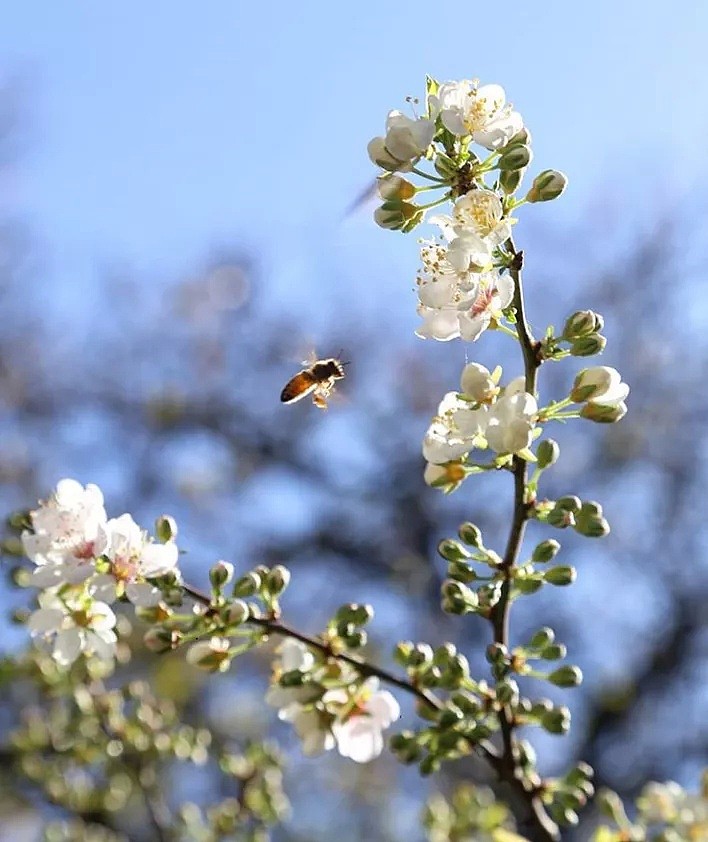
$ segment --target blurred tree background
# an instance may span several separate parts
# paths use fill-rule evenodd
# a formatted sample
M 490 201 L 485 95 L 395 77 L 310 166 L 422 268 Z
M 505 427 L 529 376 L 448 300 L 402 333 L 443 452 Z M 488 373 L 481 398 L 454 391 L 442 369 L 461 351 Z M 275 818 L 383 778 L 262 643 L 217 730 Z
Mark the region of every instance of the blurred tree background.
M 441 614 L 438 591 L 446 569 L 435 548 L 463 520 L 474 519 L 497 548 L 505 538 L 513 496 L 508 476 L 477 476 L 449 498 L 423 485 L 420 439 L 442 393 L 454 388 L 466 356 L 488 365 L 504 359 L 509 376 L 517 374 L 512 342 L 500 334 L 475 345 L 425 343 L 413 337 L 413 273 L 389 255 L 361 254 L 362 242 L 379 244 L 368 207 L 344 216 L 353 193 L 339 198 L 325 235 L 335 244 L 319 258 L 313 282 L 273 280 L 267 241 L 244 234 L 204 239 L 201 257 L 178 273 L 135 268 L 118 256 L 95 264 L 90 283 L 50 290 L 43 278 L 52 260 L 33 221 L 7 201 L 0 205 L 0 298 L 4 320 L 0 340 L 0 510 L 28 508 L 64 475 L 102 486 L 111 514 L 129 511 L 146 524 L 165 511 L 178 520 L 185 576 L 203 586 L 210 564 L 223 557 L 244 571 L 257 563 L 284 563 L 294 574 L 284 609 L 292 625 L 315 634 L 342 601 L 370 601 L 376 609 L 368 655 L 384 664 L 397 640 L 454 641 L 483 674 L 487 628 L 477 620 Z M 570 492 L 602 502 L 614 530 L 602 543 L 583 541 L 574 534 L 558 536 L 580 575 L 572 589 L 545 588 L 528 606 L 519 600 L 512 613 L 512 638 L 518 640 L 548 622 L 585 673 L 585 683 L 571 695 L 556 691 L 572 708 L 573 728 L 566 739 L 533 733 L 542 772 L 552 774 L 581 758 L 595 767 L 598 782 L 632 797 L 647 780 L 672 778 L 695 790 L 708 745 L 705 488 L 708 483 L 708 394 L 704 386 L 708 349 L 704 284 L 706 211 L 697 193 L 630 212 L 598 178 L 597 201 L 569 225 L 523 211 L 516 242 L 526 252 L 529 317 L 537 334 L 582 306 L 605 314 L 609 349 L 602 362 L 617 367 L 632 388 L 627 419 L 608 429 L 579 424 L 555 430 L 563 456 L 542 493 L 551 497 Z M 285 790 L 294 808 L 273 839 L 326 841 L 336 826 L 340 841 L 422 839 L 417 823 L 425 794 L 467 779 L 490 782 L 486 770 L 472 760 L 448 765 L 432 783 L 386 756 L 363 768 L 338 757 L 304 759 L 294 736 L 263 703 L 270 663 L 256 655 L 239 662 L 239 670 L 206 681 L 178 655 L 144 658 L 138 654 L 119 675 L 145 678 L 159 696 L 171 699 L 187 723 L 210 726 L 220 744 L 239 746 L 270 735 L 286 753 Z M 10 76 L 0 96 L 0 179 L 7 197 L 30 149 L 34 91 Z M 327 414 L 304 402 L 283 408 L 278 401 L 281 387 L 313 346 L 324 357 L 342 350 L 349 372 Z M 3 754 L 0 840 L 35 840 L 38 821 L 66 814 L 45 801 Z M 186 799 L 207 804 L 220 784 L 213 768 L 171 771 L 167 809 Z M 7 582 L 3 589 L 2 652 L 9 654 L 25 644 L 25 631 L 8 619 L 28 599 Z M 27 700 L 8 683 L 0 684 L 0 750 Z M 91 818 L 138 841 L 155 838 L 120 811 Z M 541 373 L 542 398 L 559 397 L 570 373 L 547 365 Z M 576 838 L 585 839 L 594 819 L 588 809 Z M 415 716 L 408 700 L 402 699 L 405 719 Z

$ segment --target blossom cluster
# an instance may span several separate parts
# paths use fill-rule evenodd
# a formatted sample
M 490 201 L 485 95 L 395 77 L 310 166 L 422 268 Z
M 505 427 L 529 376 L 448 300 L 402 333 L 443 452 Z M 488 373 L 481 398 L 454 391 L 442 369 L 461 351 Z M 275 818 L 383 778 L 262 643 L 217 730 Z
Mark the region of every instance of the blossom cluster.
M 341 755 L 360 763 L 368 762 L 380 754 L 384 746 L 382 732 L 400 717 L 400 707 L 394 696 L 388 691 L 379 689 L 379 680 L 373 677 L 361 682 L 353 672 L 343 672 L 337 676 L 336 687 L 327 676 L 328 666 L 317 662 L 312 652 L 300 641 L 289 639 L 279 646 L 280 659 L 275 665 L 275 682 L 270 688 L 266 696 L 267 703 L 279 709 L 279 718 L 292 724 L 302 743 L 304 754 L 316 755 L 336 747 Z
M 53 494 L 29 515 L 29 527 L 21 535 L 24 552 L 35 565 L 29 581 L 42 590 L 38 598 L 39 608 L 31 614 L 28 623 L 31 634 L 40 644 L 49 647 L 55 660 L 65 666 L 71 664 L 82 652 L 108 660 L 113 657 L 117 640 L 115 631 L 116 617 L 110 605 L 123 597 L 139 607 L 155 606 L 162 597 L 154 579 L 170 574 L 178 578 L 178 548 L 170 536 L 165 542 L 157 542 L 138 526 L 129 513 L 109 519 L 106 513 L 102 491 L 94 484 L 83 486 L 74 479 L 62 479 Z

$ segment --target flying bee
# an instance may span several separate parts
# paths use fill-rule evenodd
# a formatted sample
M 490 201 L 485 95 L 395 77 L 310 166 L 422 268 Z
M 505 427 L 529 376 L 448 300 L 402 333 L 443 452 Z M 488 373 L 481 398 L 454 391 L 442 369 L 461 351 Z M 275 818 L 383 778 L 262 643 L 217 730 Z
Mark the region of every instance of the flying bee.
M 288 381 L 281 393 L 281 402 L 286 403 L 293 403 L 312 393 L 313 404 L 320 409 L 327 409 L 327 400 L 332 394 L 336 381 L 345 378 L 344 366 L 348 364 L 336 358 L 330 358 L 319 360 L 314 360 L 308 367 L 303 369 Z

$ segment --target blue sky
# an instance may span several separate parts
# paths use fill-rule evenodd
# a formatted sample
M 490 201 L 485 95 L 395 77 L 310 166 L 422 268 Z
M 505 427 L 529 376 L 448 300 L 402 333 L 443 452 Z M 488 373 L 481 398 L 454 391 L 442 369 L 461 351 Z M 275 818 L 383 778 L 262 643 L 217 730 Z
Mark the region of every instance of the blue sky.
M 0 67 L 22 70 L 30 78 L 31 148 L 12 183 L 12 200 L 41 236 L 46 255 L 44 283 L 59 294 L 88 288 L 100 267 L 117 260 L 152 278 L 185 272 L 213 242 L 256 242 L 270 278 L 283 291 L 326 276 L 337 264 L 363 253 L 384 272 L 409 272 L 417 256 L 408 239 L 376 230 L 366 212 L 355 223 L 340 224 L 341 212 L 374 174 L 365 152 L 367 140 L 381 131 L 387 109 L 402 106 L 405 95 L 421 95 L 426 71 L 442 79 L 472 77 L 502 83 L 534 134 L 535 167 L 553 166 L 568 172 L 572 187 L 562 205 L 534 210 L 539 220 L 565 224 L 584 208 L 608 204 L 633 207 L 653 198 L 677 203 L 705 172 L 707 52 L 708 5 L 700 2 L 567 2 L 484 4 L 264 2 L 167 2 L 106 4 L 68 1 L 56 4 L 28 2 L 7 7 L 0 36 Z

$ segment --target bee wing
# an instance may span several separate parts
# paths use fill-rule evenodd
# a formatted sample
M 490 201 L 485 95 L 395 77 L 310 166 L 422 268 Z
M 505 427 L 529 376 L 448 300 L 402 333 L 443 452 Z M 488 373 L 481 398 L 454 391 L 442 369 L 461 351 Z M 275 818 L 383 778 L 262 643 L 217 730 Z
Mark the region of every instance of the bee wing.
M 296 374 L 285 386 L 281 393 L 281 402 L 286 403 L 292 403 L 298 401 L 312 392 L 317 386 L 317 382 L 313 376 L 308 370 L 304 369 Z

